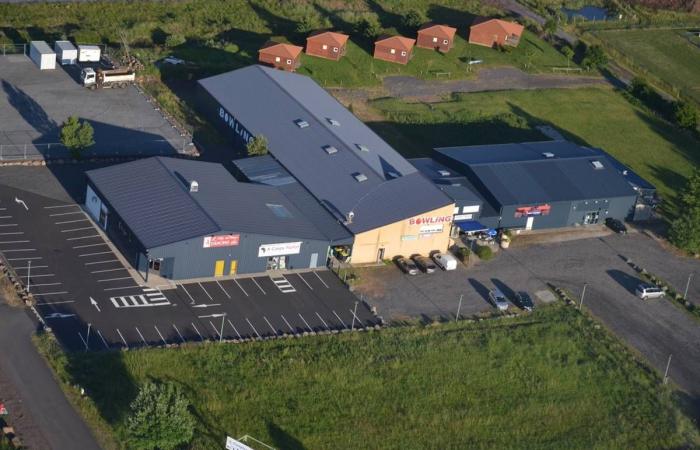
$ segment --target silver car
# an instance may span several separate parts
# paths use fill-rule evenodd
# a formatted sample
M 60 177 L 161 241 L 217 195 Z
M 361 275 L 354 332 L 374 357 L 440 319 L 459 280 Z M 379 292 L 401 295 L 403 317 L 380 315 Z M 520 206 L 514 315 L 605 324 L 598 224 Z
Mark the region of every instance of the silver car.
M 641 283 L 643 284 L 638 285 L 634 293 L 640 298 L 644 300 L 648 299 L 659 298 L 663 297 L 666 294 L 663 290 L 651 284 L 645 283 Z
M 493 290 L 489 291 L 489 299 L 498 310 L 503 311 L 508 310 L 509 306 L 508 302 L 505 296 L 498 288 L 494 288 Z

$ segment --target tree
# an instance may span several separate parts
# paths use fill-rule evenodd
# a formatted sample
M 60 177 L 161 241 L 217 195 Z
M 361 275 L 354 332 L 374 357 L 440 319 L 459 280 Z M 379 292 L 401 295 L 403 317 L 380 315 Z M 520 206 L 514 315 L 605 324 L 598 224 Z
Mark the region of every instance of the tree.
M 170 383 L 161 383 L 147 382 L 141 388 L 136 398 L 131 404 L 131 414 L 127 423 L 127 447 L 136 449 L 151 450 L 170 450 L 189 442 L 194 435 L 195 419 L 189 409 L 189 403 L 177 385 Z
M 247 147 L 247 151 L 249 156 L 255 156 L 266 155 L 268 152 L 268 143 L 266 138 L 262 135 L 258 135 L 248 142 Z
M 550 36 L 555 34 L 557 30 L 557 22 L 553 19 L 549 18 L 544 24 L 543 29 L 546 35 Z
M 64 146 L 69 149 L 73 157 L 77 159 L 81 156 L 82 151 L 91 146 L 94 145 L 94 128 L 87 122 L 83 120 L 82 124 L 76 116 L 70 116 L 62 125 L 60 136 L 61 141 Z
M 697 128 L 699 120 L 698 110 L 693 105 L 688 102 L 682 100 L 675 103 L 674 108 L 674 117 L 677 124 L 682 128 L 693 130 Z
M 694 172 L 689 178 L 684 189 L 680 195 L 680 208 L 681 212 L 678 218 L 672 224 L 669 235 L 670 240 L 673 244 L 682 249 L 695 254 L 700 253 L 700 219 L 700 168 L 696 168 Z
M 595 68 L 599 69 L 603 68 L 607 64 L 608 60 L 606 55 L 603 49 L 600 45 L 593 45 L 586 48 L 582 62 L 583 66 L 589 69 Z
M 404 27 L 410 29 L 416 29 L 420 27 L 426 20 L 425 16 L 419 11 L 415 9 L 411 9 L 403 16 L 401 20 Z
M 378 20 L 375 16 L 369 16 L 359 21 L 357 25 L 358 32 L 364 37 L 369 40 L 373 40 L 382 33 L 382 28 Z
M 296 32 L 300 34 L 305 35 L 319 28 L 320 26 L 320 21 L 317 15 L 311 14 L 305 14 L 301 19 L 296 26 Z
M 571 62 L 572 61 L 575 54 L 573 49 L 569 46 L 568 45 L 563 47 L 562 46 L 561 52 L 565 57 L 567 60 L 567 67 L 569 67 Z

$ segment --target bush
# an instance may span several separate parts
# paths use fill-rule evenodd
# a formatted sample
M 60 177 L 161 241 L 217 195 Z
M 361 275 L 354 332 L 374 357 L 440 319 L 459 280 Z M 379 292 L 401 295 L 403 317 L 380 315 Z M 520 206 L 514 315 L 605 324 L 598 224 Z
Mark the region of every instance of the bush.
M 358 22 L 357 27 L 357 31 L 365 38 L 369 40 L 373 40 L 377 38 L 382 32 L 382 28 L 378 20 L 375 16 L 368 16 Z
M 184 36 L 177 34 L 170 34 L 165 38 L 165 42 L 164 43 L 166 48 L 171 48 L 184 44 L 186 40 Z
M 70 150 L 72 156 L 77 159 L 81 156 L 83 150 L 93 145 L 94 145 L 94 128 L 86 121 L 80 122 L 76 116 L 71 116 L 63 123 L 60 134 L 61 143 Z
M 585 48 L 582 64 L 585 68 L 590 69 L 596 68 L 599 69 L 603 68 L 608 64 L 608 59 L 603 49 L 600 45 L 592 45 Z
M 402 24 L 405 28 L 414 29 L 419 28 L 422 24 L 426 22 L 426 18 L 419 10 L 411 9 L 403 16 L 401 20 Z
M 482 246 L 483 245 L 477 245 L 475 252 L 476 255 L 482 260 L 489 260 L 493 257 L 493 253 L 490 247 L 486 245 Z
M 248 156 L 257 156 L 264 155 L 268 154 L 268 143 L 266 137 L 262 135 L 258 135 L 248 142 L 247 147 Z
M 320 20 L 318 16 L 310 14 L 303 16 L 296 26 L 296 32 L 299 34 L 305 35 L 320 28 Z
M 466 262 L 469 258 L 469 256 L 471 252 L 469 248 L 467 247 L 459 247 L 457 251 L 457 256 L 462 262 Z
M 686 129 L 693 130 L 697 128 L 699 119 L 698 112 L 694 106 L 688 102 L 682 101 L 677 101 L 674 106 L 674 118 L 679 127 Z

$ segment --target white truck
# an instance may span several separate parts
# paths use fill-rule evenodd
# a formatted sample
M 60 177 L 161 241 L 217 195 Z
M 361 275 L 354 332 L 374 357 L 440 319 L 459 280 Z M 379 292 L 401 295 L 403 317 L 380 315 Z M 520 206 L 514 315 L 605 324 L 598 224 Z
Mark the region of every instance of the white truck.
M 83 86 L 93 90 L 99 88 L 124 88 L 131 84 L 135 81 L 135 72 L 130 69 L 96 70 L 89 67 L 82 69 L 80 78 Z

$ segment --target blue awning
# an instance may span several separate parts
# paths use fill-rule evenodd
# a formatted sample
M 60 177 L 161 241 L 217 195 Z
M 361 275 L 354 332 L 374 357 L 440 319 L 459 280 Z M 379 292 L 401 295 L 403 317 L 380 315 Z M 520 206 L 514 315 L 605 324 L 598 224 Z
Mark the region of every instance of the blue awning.
M 461 221 L 455 221 L 454 224 L 459 227 L 462 231 L 466 233 L 470 233 L 488 230 L 488 227 L 475 220 L 465 220 Z

